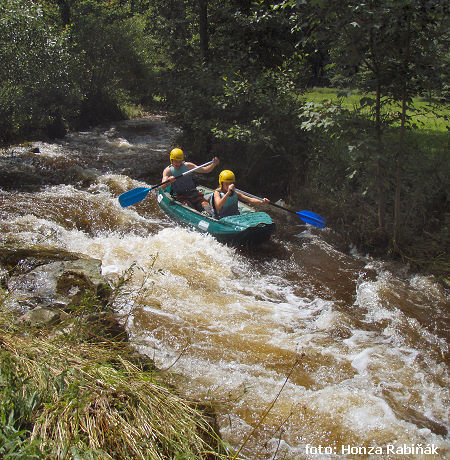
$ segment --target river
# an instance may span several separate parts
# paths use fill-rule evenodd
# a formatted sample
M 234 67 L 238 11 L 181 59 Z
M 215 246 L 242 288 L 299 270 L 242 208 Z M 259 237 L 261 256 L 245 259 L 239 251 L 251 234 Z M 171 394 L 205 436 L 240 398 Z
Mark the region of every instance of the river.
M 20 242 L 76 252 L 102 260 L 102 271 L 114 284 L 124 273 L 128 280 L 115 301 L 115 309 L 125 319 L 134 346 L 151 357 L 187 397 L 213 404 L 223 439 L 251 459 L 292 458 L 447 458 L 450 454 L 449 426 L 448 329 L 448 293 L 430 277 L 409 273 L 406 267 L 377 260 L 345 247 L 332 228 L 316 229 L 281 211 L 268 209 L 278 227 L 271 241 L 258 248 L 237 248 L 219 243 L 214 238 L 179 226 L 162 213 L 152 192 L 139 204 L 122 210 L 116 197 L 127 189 L 158 183 L 177 129 L 166 124 L 161 114 L 70 134 L 54 143 L 36 142 L 30 146 L 4 149 L 0 156 L 0 242 Z M 220 166 L 209 176 L 215 182 Z

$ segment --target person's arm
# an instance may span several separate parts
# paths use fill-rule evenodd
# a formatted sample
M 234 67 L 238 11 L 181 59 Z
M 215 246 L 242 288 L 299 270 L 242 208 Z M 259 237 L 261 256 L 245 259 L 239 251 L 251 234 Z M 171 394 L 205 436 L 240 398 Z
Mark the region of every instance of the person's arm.
M 258 204 L 267 203 L 271 201 L 267 198 L 263 198 L 263 201 L 253 198 L 239 192 L 236 192 L 239 200 L 251 204 Z
M 213 161 L 214 162 L 209 165 L 205 167 L 200 168 L 195 172 L 205 174 L 210 172 L 218 165 L 220 161 L 218 157 L 214 157 Z M 188 162 L 185 163 L 189 170 L 198 167 L 194 163 Z
M 169 166 L 164 169 L 162 178 L 161 182 L 167 182 L 166 184 L 162 185 L 161 186 L 162 189 L 165 189 L 172 183 L 176 180 L 174 176 L 172 176 L 170 170 L 170 166 Z

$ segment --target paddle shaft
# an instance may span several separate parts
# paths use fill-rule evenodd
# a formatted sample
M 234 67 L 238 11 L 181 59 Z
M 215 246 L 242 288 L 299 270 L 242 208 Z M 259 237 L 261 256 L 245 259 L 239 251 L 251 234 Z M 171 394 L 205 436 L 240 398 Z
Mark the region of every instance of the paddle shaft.
M 268 205 L 269 204 L 273 206 L 291 213 L 296 214 L 298 214 L 296 212 L 290 209 L 286 208 L 282 206 L 269 201 Z M 263 201 L 264 199 L 262 198 L 249 193 L 235 188 L 235 191 L 256 199 Z
M 297 212 L 277 204 L 273 203 L 269 201 L 268 205 L 269 204 L 275 207 L 296 215 L 304 222 L 319 228 L 324 228 L 325 224 L 325 219 L 321 216 L 311 211 L 306 210 Z M 238 192 L 243 193 L 243 194 L 262 201 L 264 200 L 263 198 L 253 195 L 247 192 L 242 191 L 238 189 L 234 189 Z
M 205 163 L 201 165 L 187 171 L 178 176 L 175 176 L 175 180 L 179 179 L 181 177 L 189 174 L 203 167 L 209 166 L 209 165 L 213 163 L 213 160 L 210 161 Z M 149 190 L 152 190 L 161 186 L 162 185 L 169 183 L 171 183 L 169 181 L 165 181 L 153 186 L 151 186 Z
M 127 207 L 137 203 L 143 200 L 147 196 L 148 192 L 163 185 L 172 182 L 166 181 L 160 183 L 149 188 L 138 187 L 123 193 L 119 197 L 119 202 L 122 207 Z M 175 176 L 175 180 L 181 177 L 191 173 L 201 168 L 209 165 L 213 163 L 213 160 L 196 167 L 189 170 L 183 173 L 178 176 Z

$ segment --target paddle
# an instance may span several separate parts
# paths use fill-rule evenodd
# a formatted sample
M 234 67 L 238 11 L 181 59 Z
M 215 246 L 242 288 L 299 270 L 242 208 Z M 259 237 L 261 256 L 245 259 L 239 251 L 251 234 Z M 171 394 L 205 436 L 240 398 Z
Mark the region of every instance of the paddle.
M 168 182 L 167 180 L 156 185 L 154 185 L 148 188 L 140 187 L 130 190 L 121 194 L 118 199 L 121 206 L 124 208 L 137 203 L 144 199 L 147 195 L 149 191 L 155 189 Z M 183 176 L 190 174 L 197 170 L 201 168 L 209 165 L 213 163 L 213 160 L 208 162 L 187 171 L 178 176 L 175 177 L 176 180 Z
M 270 202 L 268 204 L 283 210 L 297 215 L 304 222 L 319 228 L 323 228 L 325 225 L 325 219 L 319 215 L 311 211 L 305 211 L 307 210 L 297 212 L 274 203 Z M 244 191 L 235 188 L 235 191 L 239 192 L 243 194 L 259 200 L 263 202 L 263 198 L 256 196 Z

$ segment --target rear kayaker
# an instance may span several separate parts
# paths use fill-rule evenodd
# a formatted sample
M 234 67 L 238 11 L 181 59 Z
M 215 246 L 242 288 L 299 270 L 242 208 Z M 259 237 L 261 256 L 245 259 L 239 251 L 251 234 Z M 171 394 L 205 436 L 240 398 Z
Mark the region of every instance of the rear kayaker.
M 257 212 L 249 206 L 243 203 L 239 202 L 239 210 L 240 214 L 226 217 L 220 219 L 216 219 L 203 212 L 199 212 L 180 202 L 174 199 L 168 191 L 160 188 L 157 199 L 160 206 L 164 211 L 168 215 L 179 222 L 194 228 L 198 231 L 211 234 L 220 241 L 239 243 L 259 243 L 268 240 L 275 229 L 275 225 L 269 215 L 264 212 Z M 198 190 L 204 194 L 206 201 L 211 197 L 213 190 L 206 187 L 197 187 Z

